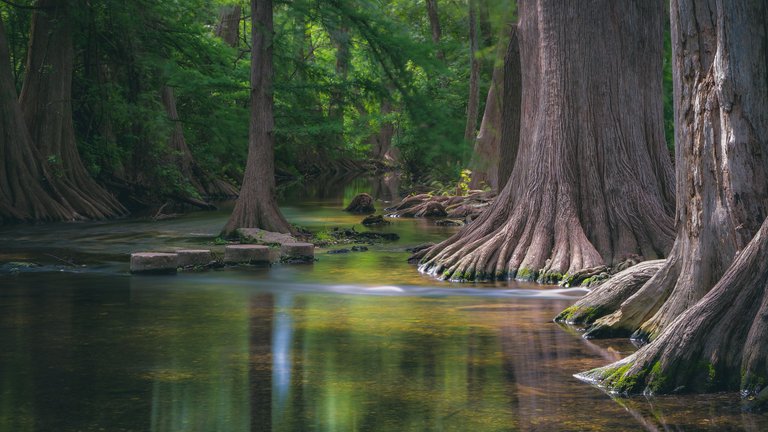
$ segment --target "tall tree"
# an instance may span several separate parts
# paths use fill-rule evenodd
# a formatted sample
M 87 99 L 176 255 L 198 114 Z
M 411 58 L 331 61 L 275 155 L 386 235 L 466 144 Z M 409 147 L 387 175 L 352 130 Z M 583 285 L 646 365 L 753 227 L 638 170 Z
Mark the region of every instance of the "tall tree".
M 244 227 L 256 227 L 275 232 L 288 233 L 293 230 L 280 211 L 276 201 L 274 157 L 273 70 L 273 9 L 271 0 L 251 0 L 252 19 L 251 74 L 251 114 L 249 128 L 249 152 L 242 186 L 234 209 L 223 231 L 223 235 L 232 235 L 236 229 Z
M 78 213 L 56 192 L 56 180 L 48 174 L 35 149 L 18 103 L 12 72 L 9 49 L 1 16 L 0 18 L 0 162 L 0 216 L 0 223 L 15 221 L 71 220 L 78 218 Z
M 452 279 L 501 279 L 513 277 L 551 282 L 584 269 L 617 263 L 637 254 L 650 259 L 668 254 L 673 238 L 673 171 L 665 146 L 662 111 L 661 69 L 664 1 L 618 2 L 608 0 L 575 3 L 550 0 L 522 1 L 519 8 L 520 61 L 527 66 L 522 76 L 523 95 L 520 146 L 510 179 L 490 209 L 456 235 L 430 249 L 421 262 L 421 270 Z
M 60 178 L 63 185 L 59 190 L 66 201 L 82 216 L 93 219 L 101 219 L 122 215 L 127 212 L 119 202 L 92 179 L 81 161 L 75 138 L 72 115 L 72 83 L 74 54 L 72 32 L 73 18 L 69 12 L 75 6 L 68 0 L 37 0 L 33 14 L 24 80 L 19 100 L 24 118 L 39 155 L 49 162 L 49 171 Z
M 475 140 L 474 149 L 470 166 L 472 173 L 470 189 L 479 189 L 484 183 L 497 192 L 505 185 L 510 169 L 506 170 L 507 174 L 503 181 L 499 182 L 499 169 L 505 166 L 511 167 L 514 163 L 514 154 L 508 154 L 516 151 L 519 138 L 520 98 L 520 79 L 519 50 L 515 24 L 504 28 L 503 36 L 499 39 L 491 82 L 486 100 L 485 109 L 478 134 Z M 515 143 L 501 148 L 503 123 L 507 123 L 507 128 L 510 135 L 505 143 Z M 505 94 L 510 100 L 506 102 L 509 112 L 503 115 Z M 505 91 L 505 81 L 510 81 L 508 87 Z
M 742 266 L 752 266 L 749 277 L 762 277 L 758 264 L 745 262 L 743 255 L 762 249 L 760 236 L 753 239 L 768 213 L 768 90 L 765 84 L 768 79 L 768 38 L 764 22 L 768 8 L 764 2 L 752 2 L 745 6 L 724 0 L 694 6 L 693 2 L 678 0 L 671 4 L 674 69 L 674 88 L 677 184 L 676 240 L 672 253 L 658 273 L 613 311 L 599 301 L 595 306 L 603 309 L 607 315 L 597 320 L 587 334 L 592 337 L 628 334 L 639 340 L 654 340 L 685 312 L 695 305 L 700 312 L 700 300 L 706 296 L 711 301 L 703 303 L 709 308 L 731 307 L 742 317 L 752 317 L 749 310 L 742 310 L 733 305 L 711 304 L 716 293 L 706 294 L 718 286 L 727 291 L 732 284 L 745 283 L 739 287 L 756 296 L 753 300 L 757 306 L 764 285 L 746 285 L 745 275 L 731 274 L 737 257 Z M 709 348 L 722 347 L 719 333 L 715 334 L 704 353 L 710 355 Z M 744 335 L 732 334 L 733 343 L 739 343 Z
M 437 47 L 436 57 L 440 60 L 445 61 L 445 54 L 442 48 L 440 48 L 442 33 L 438 10 L 437 0 L 426 0 L 427 12 L 431 30 L 432 41 Z
M 608 366 L 583 373 L 581 378 L 620 392 L 633 393 L 707 392 L 739 389 L 749 408 L 765 404 L 768 385 L 768 259 L 768 143 L 768 29 L 765 24 L 768 17 L 768 4 L 764 1 L 753 2 L 672 0 L 670 5 L 674 66 L 674 88 L 677 183 L 677 238 L 673 253 L 665 266 L 633 297 L 627 300 L 616 314 L 619 329 L 632 329 L 631 322 L 642 323 L 638 336 L 653 340 L 632 355 Z M 630 320 L 621 318 L 641 309 L 647 311 L 643 318 Z M 658 304 L 655 315 L 648 313 L 650 304 Z M 639 295 L 651 296 L 642 302 Z
M 241 16 L 241 5 L 228 5 L 222 7 L 220 10 L 219 21 L 215 29 L 215 35 L 221 38 L 224 42 L 230 46 L 235 47 L 238 45 L 240 36 L 239 27 Z
M 477 120 L 479 109 L 479 94 L 480 62 L 478 55 L 479 44 L 477 10 L 477 0 L 469 0 L 468 6 L 469 32 L 469 54 L 470 64 L 469 87 L 469 93 L 467 107 L 467 118 L 464 135 L 464 141 L 467 143 L 473 143 L 477 126 Z

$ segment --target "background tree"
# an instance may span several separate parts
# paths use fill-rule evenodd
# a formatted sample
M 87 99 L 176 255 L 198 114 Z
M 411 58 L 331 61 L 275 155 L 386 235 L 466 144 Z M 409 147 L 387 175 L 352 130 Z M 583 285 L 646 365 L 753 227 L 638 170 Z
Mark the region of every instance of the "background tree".
M 666 149 L 662 125 L 661 78 L 663 19 L 663 1 L 626 4 L 606 1 L 574 4 L 541 0 L 519 5 L 519 33 L 521 62 L 526 68 L 522 76 L 523 101 L 520 146 L 512 176 L 495 202 L 479 219 L 449 239 L 430 249 L 422 260 L 421 269 L 450 279 L 500 279 L 512 277 L 550 282 L 591 267 L 616 264 L 636 254 L 650 259 L 667 255 L 673 239 L 672 214 L 672 168 Z
M 13 221 L 70 220 L 79 218 L 78 214 L 56 190 L 57 181 L 48 174 L 45 166 L 37 154 L 17 100 L 17 94 L 14 84 L 8 46 L 2 18 L 0 15 L 0 158 L 3 162 L 0 166 L 0 222 Z
M 275 190 L 274 163 L 274 122 L 272 90 L 273 69 L 273 10 L 271 0 L 251 0 L 252 13 L 251 82 L 251 116 L 249 130 L 249 153 L 243 183 L 234 209 L 223 231 L 223 235 L 232 235 L 236 229 L 246 227 L 256 227 L 275 232 L 288 233 L 293 230 L 281 213 L 277 205 Z
M 69 10 L 76 7 L 67 0 L 37 0 L 32 17 L 31 33 L 23 84 L 19 99 L 25 121 L 38 154 L 48 162 L 48 170 L 60 177 L 66 186 L 58 189 L 66 200 L 81 216 L 93 219 L 102 219 L 125 214 L 125 209 L 117 200 L 92 179 L 81 161 L 75 138 L 72 114 L 72 86 L 74 55 L 72 32 L 73 20 Z

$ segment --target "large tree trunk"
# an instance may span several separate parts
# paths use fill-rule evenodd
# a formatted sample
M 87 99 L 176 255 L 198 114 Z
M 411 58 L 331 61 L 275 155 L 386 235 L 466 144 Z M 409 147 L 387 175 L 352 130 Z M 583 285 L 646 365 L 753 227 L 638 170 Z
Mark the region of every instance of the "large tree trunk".
M 73 128 L 71 92 L 74 54 L 71 27 L 72 20 L 68 13 L 70 6 L 68 0 L 38 0 L 33 14 L 25 77 L 19 100 L 27 127 L 40 155 L 48 161 L 50 173 L 59 177 L 63 186 L 59 190 L 62 195 L 78 213 L 88 218 L 100 219 L 123 215 L 126 211 L 121 204 L 90 177 L 79 156 Z
M 519 278 L 552 282 L 586 268 L 616 264 L 636 254 L 650 259 L 667 255 L 673 239 L 673 174 L 665 143 L 662 118 L 661 82 L 663 1 L 619 2 L 605 0 L 586 3 L 534 0 L 521 2 L 519 32 L 521 63 L 527 66 L 522 75 L 522 115 L 519 153 L 510 179 L 490 209 L 453 237 L 432 248 L 421 261 L 421 270 L 452 279 L 465 280 Z
M 465 143 L 473 143 L 475 139 L 479 106 L 479 86 L 480 62 L 477 56 L 478 51 L 477 0 L 469 0 L 468 9 L 469 7 L 469 54 L 470 62 L 469 91 L 467 109 L 467 119 L 465 128 L 464 139 Z
M 613 313 L 597 321 L 587 333 L 587 337 L 633 334 L 633 339 L 652 340 L 677 317 L 701 299 L 720 279 L 733 260 L 751 239 L 768 213 L 768 89 L 765 18 L 766 6 L 764 2 L 752 2 L 749 7 L 737 7 L 726 1 L 703 3 L 680 0 L 672 3 L 672 32 L 674 56 L 675 118 L 677 183 L 676 242 L 664 268 Z
M 288 233 L 293 230 L 281 213 L 276 201 L 274 159 L 273 71 L 273 42 L 273 20 L 271 0 L 251 0 L 252 18 L 251 78 L 251 115 L 249 127 L 249 151 L 243 183 L 233 212 L 223 230 L 223 235 L 232 235 L 236 229 L 244 227 L 255 227 L 275 232 Z
M 436 58 L 442 61 L 446 60 L 444 52 L 440 46 L 441 38 L 442 34 L 438 11 L 437 0 L 426 0 L 427 13 L 430 24 L 432 41 L 437 47 Z
M 227 6 L 223 6 L 220 10 L 219 21 L 215 29 L 215 35 L 219 37 L 227 44 L 233 47 L 237 47 L 239 40 L 239 27 L 241 15 L 241 5 L 229 5 Z
M 23 221 L 70 220 L 78 218 L 78 214 L 55 189 L 55 177 L 52 182 L 34 147 L 19 105 L 12 75 L 9 50 L 2 20 L 0 16 L 0 224 L 6 222 Z

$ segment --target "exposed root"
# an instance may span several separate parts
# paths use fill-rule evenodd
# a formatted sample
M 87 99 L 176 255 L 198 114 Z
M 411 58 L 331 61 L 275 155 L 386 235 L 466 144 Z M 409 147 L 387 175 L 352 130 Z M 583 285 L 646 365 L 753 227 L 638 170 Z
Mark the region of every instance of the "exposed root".
M 652 260 L 640 263 L 618 273 L 603 283 L 573 305 L 561 312 L 554 320 L 568 324 L 592 324 L 598 319 L 613 312 L 619 308 L 623 302 L 638 290 L 654 275 L 661 269 L 666 260 Z M 589 285 L 590 280 L 584 279 L 577 283 L 581 285 Z
M 738 257 L 711 291 L 692 307 L 688 309 L 663 330 L 655 340 L 627 358 L 616 363 L 580 374 L 580 378 L 615 392 L 626 393 L 641 393 L 703 392 L 741 389 L 743 397 L 753 404 L 761 401 L 768 385 L 768 285 L 768 263 L 764 258 L 768 250 L 768 223 L 764 223 L 760 231 Z
M 421 194 L 407 197 L 397 205 L 385 209 L 390 217 L 440 217 L 459 218 L 471 221 L 481 214 L 490 204 L 494 197 L 492 193 L 480 191 L 476 191 L 466 196 L 432 196 L 428 194 Z

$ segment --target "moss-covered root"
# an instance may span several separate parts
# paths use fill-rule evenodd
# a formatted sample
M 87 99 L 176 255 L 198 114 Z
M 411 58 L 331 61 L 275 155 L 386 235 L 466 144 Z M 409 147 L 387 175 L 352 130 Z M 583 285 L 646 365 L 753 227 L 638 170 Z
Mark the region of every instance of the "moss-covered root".
M 633 355 L 607 366 L 574 375 L 576 378 L 601 388 L 611 393 L 624 395 L 666 393 L 672 393 L 675 389 L 669 387 L 670 381 L 665 374 L 660 361 L 653 362 L 650 366 L 644 363 L 636 362 L 637 358 Z
M 640 289 L 664 264 L 665 260 L 653 260 L 640 263 L 616 274 L 598 287 L 594 288 L 591 292 L 555 317 L 554 321 L 574 325 L 591 325 L 597 320 L 617 310 L 624 301 Z

